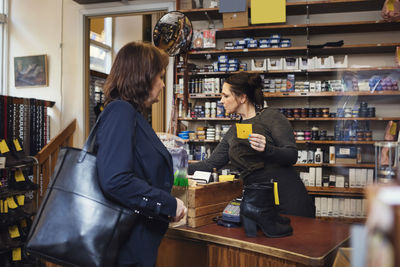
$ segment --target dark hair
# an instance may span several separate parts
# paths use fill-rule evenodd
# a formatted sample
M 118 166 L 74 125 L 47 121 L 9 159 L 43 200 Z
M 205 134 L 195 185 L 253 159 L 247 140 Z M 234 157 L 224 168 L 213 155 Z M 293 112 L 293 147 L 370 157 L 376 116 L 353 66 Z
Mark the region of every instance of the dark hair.
M 148 43 L 130 42 L 121 48 L 117 54 L 109 75 L 106 80 L 104 86 L 105 105 L 117 99 L 128 101 L 139 111 L 144 110 L 144 104 L 147 99 L 152 88 L 155 77 L 167 67 L 169 60 L 168 55 L 163 51 Z
M 239 96 L 245 94 L 250 102 L 259 108 L 263 108 L 264 99 L 263 94 L 261 88 L 261 79 L 259 74 L 253 74 L 245 72 L 241 72 L 231 76 L 224 81 L 230 85 L 231 85 L 231 90 L 235 95 Z

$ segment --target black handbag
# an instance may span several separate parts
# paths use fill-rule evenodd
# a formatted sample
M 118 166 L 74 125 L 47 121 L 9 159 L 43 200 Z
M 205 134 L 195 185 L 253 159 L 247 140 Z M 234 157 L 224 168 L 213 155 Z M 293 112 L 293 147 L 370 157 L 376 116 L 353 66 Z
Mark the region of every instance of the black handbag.
M 27 241 L 26 250 L 33 255 L 64 266 L 82 266 L 86 267 L 95 266 L 112 266 L 116 265 L 120 245 L 124 243 L 128 237 L 134 223 L 137 218 L 137 213 L 112 201 L 104 196 L 98 181 L 96 162 L 96 156 L 92 153 L 99 119 L 92 130 L 82 150 L 74 148 L 62 148 L 59 153 L 54 173 L 42 203 L 34 220 Z

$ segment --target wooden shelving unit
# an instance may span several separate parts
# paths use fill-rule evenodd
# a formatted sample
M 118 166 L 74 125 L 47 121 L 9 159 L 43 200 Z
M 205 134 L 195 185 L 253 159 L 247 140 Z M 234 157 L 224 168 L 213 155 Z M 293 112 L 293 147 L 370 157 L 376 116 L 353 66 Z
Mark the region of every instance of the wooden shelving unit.
M 388 121 L 393 120 L 395 121 L 400 119 L 399 117 L 352 117 L 346 118 L 337 117 L 333 118 L 288 118 L 289 121 Z
M 382 142 L 378 140 L 370 141 L 336 141 L 334 140 L 330 141 L 320 140 L 316 140 L 298 141 L 297 139 L 296 143 L 299 144 L 315 144 L 334 145 L 372 145 L 376 142 Z
M 265 98 L 277 98 L 298 97 L 331 97 L 354 96 L 400 96 L 400 91 L 376 91 L 372 92 L 368 91 L 347 91 L 345 92 L 283 92 L 269 93 L 265 92 L 264 95 Z M 189 98 L 196 99 L 194 98 L 203 99 L 221 98 L 221 93 L 202 93 L 200 94 L 189 94 Z M 177 94 L 177 98 L 183 98 L 183 94 Z
M 322 167 L 341 168 L 374 168 L 376 164 L 372 163 L 368 164 L 369 163 L 359 164 L 343 164 L 337 163 L 333 164 L 325 163 L 320 164 L 310 163 L 303 163 L 305 164 L 298 163 L 300 164 L 296 164 L 293 166 L 302 167 Z
M 319 0 L 310 2 L 306 1 L 291 3 L 286 3 L 286 15 L 306 15 L 305 23 L 293 24 L 282 24 L 252 25 L 245 27 L 216 29 L 216 38 L 221 42 L 239 38 L 252 37 L 258 39 L 262 37 L 266 38 L 273 34 L 280 34 L 283 38 L 287 36 L 304 35 L 307 41 L 293 43 L 294 46 L 287 48 L 261 48 L 233 50 L 219 49 L 208 49 L 188 51 L 187 60 L 192 60 L 195 64 L 199 61 L 215 62 L 218 56 L 222 54 L 232 58 L 237 58 L 243 62 L 251 58 L 281 57 L 294 56 L 308 58 L 315 56 L 338 55 L 349 55 L 349 65 L 356 66 L 351 60 L 357 61 L 361 54 L 367 54 L 376 57 L 378 53 L 385 57 L 394 55 L 396 48 L 400 46 L 400 41 L 392 38 L 370 40 L 361 34 L 360 43 L 351 43 L 347 41 L 350 35 L 344 35 L 345 45 L 338 47 L 315 48 L 306 44 L 314 45 L 310 37 L 317 41 L 317 35 L 341 34 L 345 33 L 369 33 L 400 31 L 400 22 L 388 22 L 381 20 L 357 19 L 353 22 L 350 13 L 348 21 L 338 21 L 331 23 L 310 23 L 310 14 L 316 14 L 373 11 L 381 11 L 384 0 Z M 328 103 L 330 109 L 335 110 L 333 102 L 349 99 L 357 102 L 362 101 L 382 104 L 382 100 L 390 99 L 389 104 L 393 106 L 399 102 L 400 90 L 388 91 L 304 92 L 288 92 L 264 93 L 264 97 L 270 106 L 274 106 L 273 100 L 278 102 L 277 107 L 291 107 L 295 97 L 307 107 L 318 107 L 318 102 Z M 393 73 L 400 74 L 400 66 L 392 66 L 357 68 L 340 68 L 297 70 L 253 71 L 247 72 L 264 74 L 268 77 L 287 79 L 287 74 L 296 74 L 296 81 L 305 81 L 339 79 L 344 76 L 367 80 L 374 75 L 385 77 Z M 366 129 L 373 129 L 390 120 L 399 121 L 400 117 L 398 113 L 388 113 L 393 116 L 378 116 L 386 113 L 380 113 L 377 105 L 377 117 L 325 118 L 288 118 L 297 128 L 312 124 L 306 122 L 323 122 L 331 127 L 326 129 L 332 130 L 332 122 L 341 121 L 362 121 L 357 125 L 368 125 Z M 314 197 L 326 196 L 330 197 L 365 198 L 364 188 L 307 187 L 308 193 Z M 375 164 L 371 163 L 355 164 L 323 164 L 295 164 L 298 170 L 309 172 L 308 167 L 322 167 L 324 175 L 339 172 L 343 175 L 341 168 L 364 168 L 371 169 L 375 168 Z M 362 149 L 369 151 L 370 147 L 364 146 L 372 146 L 379 140 L 367 141 L 313 141 L 295 141 L 299 146 L 308 148 L 312 145 L 329 146 L 342 145 L 363 146 Z M 222 15 L 216 9 L 181 10 L 192 20 L 222 20 Z M 190 70 L 186 73 L 176 73 L 176 77 L 185 79 L 186 91 L 188 86 L 188 80 L 192 78 L 197 79 L 212 77 L 219 77 L 224 78 L 240 72 L 196 72 Z M 221 98 L 221 94 L 210 94 L 187 94 L 188 98 L 193 100 L 197 105 L 206 99 L 213 101 Z M 346 223 L 365 222 L 365 218 L 341 217 L 319 217 L 319 219 L 337 221 Z M 236 119 L 226 118 L 222 119 L 200 118 L 194 119 L 181 117 L 180 121 L 236 121 Z M 204 143 L 208 146 L 212 146 L 217 141 L 201 140 L 188 141 L 194 143 Z M 177 94 L 176 98 L 183 98 L 183 95 Z M 369 123 L 375 124 L 370 128 Z M 375 133 L 374 138 L 379 138 Z M 194 163 L 199 161 L 188 161 Z M 326 100 L 321 98 L 331 98 Z
M 316 75 L 321 74 L 325 75 L 331 73 L 346 73 L 348 72 L 353 73 L 357 73 L 372 72 L 370 73 L 381 72 L 396 71 L 400 72 L 400 67 L 371 67 L 367 68 L 331 68 L 321 69 L 299 70 L 280 70 L 258 71 L 246 71 L 250 73 L 269 74 L 276 74 L 280 75 L 283 74 L 294 73 L 297 75 L 305 74 L 303 75 Z M 231 75 L 239 73 L 241 71 L 237 71 L 233 72 L 189 72 L 188 75 L 193 76 L 212 76 Z M 184 76 L 184 73 L 177 73 L 176 76 Z
M 305 55 L 308 53 L 313 56 L 317 55 L 350 54 L 381 53 L 395 53 L 396 47 L 400 46 L 400 43 L 380 43 L 376 44 L 368 44 L 346 45 L 339 47 L 329 47 L 309 49 L 305 46 L 292 47 L 286 48 L 272 48 L 234 49 L 230 50 L 222 49 L 197 50 L 188 52 L 188 57 L 195 59 L 204 59 L 208 55 L 214 58 L 220 54 L 227 54 L 228 56 L 241 57 L 250 57 L 269 56 L 278 55 L 282 56 Z
M 326 0 L 322 1 L 314 1 L 310 2 L 306 1 L 290 3 L 286 3 L 286 15 L 304 15 L 308 13 L 311 14 L 329 13 L 344 12 L 369 11 L 377 10 L 381 9 L 384 2 L 383 0 L 378 1 L 362 0 Z M 209 18 L 213 20 L 222 20 L 222 13 L 219 13 L 219 8 L 204 8 L 202 9 L 179 10 L 183 12 L 191 21 L 206 20 Z
M 319 195 L 332 196 L 355 197 L 363 197 L 364 195 L 364 188 L 349 188 L 329 187 L 316 187 L 306 186 L 307 190 L 310 195 L 321 196 Z
M 178 120 L 183 121 L 237 121 L 240 119 L 236 118 L 178 118 Z

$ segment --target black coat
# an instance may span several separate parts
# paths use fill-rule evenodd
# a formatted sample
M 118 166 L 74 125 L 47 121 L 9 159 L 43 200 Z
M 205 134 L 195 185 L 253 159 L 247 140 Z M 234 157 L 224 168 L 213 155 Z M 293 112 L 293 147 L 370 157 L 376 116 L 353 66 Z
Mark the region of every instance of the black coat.
M 168 227 L 168 216 L 176 216 L 176 200 L 170 193 L 173 183 L 173 169 L 171 156 L 143 116 L 135 110 L 131 104 L 125 101 L 117 100 L 107 105 L 101 117 L 96 141 L 97 157 L 97 166 L 101 187 L 106 195 L 124 205 L 140 212 L 141 216 L 138 222 L 133 226 L 131 234 L 127 242 L 121 249 L 119 257 L 119 263 L 128 264 L 136 264 L 140 266 L 154 266 L 160 242 Z

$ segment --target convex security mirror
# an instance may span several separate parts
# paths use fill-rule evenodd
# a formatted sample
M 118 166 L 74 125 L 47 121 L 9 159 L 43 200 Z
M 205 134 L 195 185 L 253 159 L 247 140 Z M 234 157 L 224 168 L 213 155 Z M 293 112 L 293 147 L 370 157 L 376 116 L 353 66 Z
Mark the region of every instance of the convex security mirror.
M 155 46 L 167 52 L 168 56 L 175 56 L 182 53 L 186 52 L 190 46 L 192 38 L 193 30 L 192 25 L 189 19 L 181 12 L 174 11 L 166 14 L 159 19 L 154 29 L 153 34 L 153 39 Z

